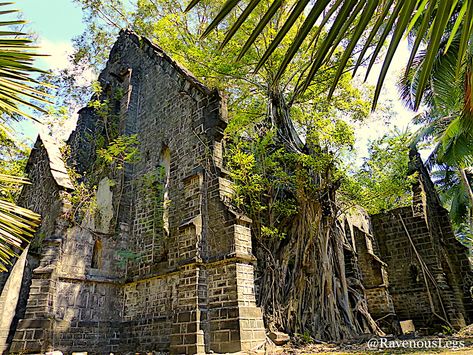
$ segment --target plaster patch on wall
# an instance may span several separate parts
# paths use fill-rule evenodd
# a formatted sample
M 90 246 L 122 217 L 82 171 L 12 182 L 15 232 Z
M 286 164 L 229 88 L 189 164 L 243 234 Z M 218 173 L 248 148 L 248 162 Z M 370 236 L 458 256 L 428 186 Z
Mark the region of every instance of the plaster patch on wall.
M 7 349 L 7 345 L 6 343 L 12 320 L 13 320 L 19 297 L 25 265 L 29 247 L 27 247 L 22 253 L 10 272 L 8 279 L 3 289 L 0 293 L 0 353 Z
M 110 225 L 114 214 L 113 205 L 113 193 L 111 190 L 111 186 L 113 185 L 113 181 L 106 177 L 100 181 L 98 185 L 96 194 L 97 208 L 94 221 L 94 229 L 98 232 L 106 234 L 110 233 Z

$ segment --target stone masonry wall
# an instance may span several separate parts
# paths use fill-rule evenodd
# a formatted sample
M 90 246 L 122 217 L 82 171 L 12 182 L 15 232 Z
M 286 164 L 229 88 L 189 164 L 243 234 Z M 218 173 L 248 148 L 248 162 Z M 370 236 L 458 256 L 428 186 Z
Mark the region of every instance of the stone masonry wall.
M 358 263 L 362 276 L 362 282 L 370 313 L 375 320 L 395 314 L 394 306 L 391 296 L 388 291 L 388 274 L 386 270 L 386 264 L 373 251 L 378 249 L 373 247 L 374 241 L 372 236 L 366 232 L 354 227 L 354 237 L 356 250 L 358 257 Z
M 56 221 L 54 216 L 64 213 L 64 206 L 61 201 L 63 194 L 62 190 L 71 187 L 63 179 L 61 168 L 54 165 L 56 157 L 49 154 L 47 148 L 51 142 L 43 137 L 39 137 L 32 150 L 26 171 L 32 182 L 36 182 L 38 186 L 28 185 L 24 186 L 20 197 L 19 204 L 35 211 L 42 216 L 42 225 L 30 245 L 23 274 L 23 278 L 17 304 L 15 316 L 11 325 L 8 342 L 10 346 L 14 335 L 23 348 L 37 345 L 43 341 L 44 331 L 37 327 L 47 317 L 47 313 L 42 313 L 48 310 L 50 296 L 42 279 L 46 266 L 57 261 L 57 253 L 56 248 L 57 244 L 56 233 L 64 227 L 60 222 Z M 37 324 L 31 324 L 22 320 L 29 314 L 38 315 Z M 32 305 L 29 309 L 26 304 Z
M 388 265 L 388 269 L 390 285 L 389 289 L 392 296 L 397 314 L 401 320 L 412 319 L 417 327 L 427 327 L 439 321 L 432 313 L 432 307 L 429 302 L 429 290 L 433 297 L 434 307 L 436 312 L 443 316 L 442 309 L 436 290 L 432 282 L 428 280 L 428 290 L 425 282 L 421 265 L 403 227 L 400 218 L 402 218 L 423 261 L 429 270 L 436 275 L 443 273 L 438 261 L 435 247 L 430 238 L 429 232 L 423 217 L 413 216 L 411 206 L 392 211 L 388 214 L 376 215 L 372 218 L 375 234 L 379 243 L 381 256 Z
M 96 193 L 96 206 L 73 224 L 64 218 L 64 211 L 71 211 L 64 194 L 70 193 L 70 185 L 55 184 L 58 207 L 53 203 L 32 205 L 33 210 L 42 211 L 55 227 L 44 239 L 50 246 L 35 273 L 24 315 L 14 333 L 11 351 L 41 352 L 53 350 L 70 351 L 86 351 L 90 353 L 168 351 L 175 353 L 231 352 L 251 349 L 265 342 L 265 334 L 261 311 L 255 304 L 253 258 L 251 247 L 250 220 L 233 213 L 227 204 L 231 185 L 221 168 L 222 160 L 221 143 L 226 122 L 225 106 L 218 92 L 209 90 L 150 42 L 127 31 L 122 31 L 111 52 L 107 67 L 99 78 L 104 91 L 93 99 L 109 100 L 120 135 L 137 135 L 140 160 L 101 177 Z M 67 143 L 72 148 L 69 163 L 86 181 L 94 172 L 94 162 L 100 137 L 108 134 L 106 126 L 94 110 L 87 108 L 80 110 L 77 128 Z M 29 163 L 33 185 L 24 197 L 31 200 L 40 188 L 39 179 L 49 172 L 38 169 L 36 158 L 32 157 Z M 116 98 L 117 88 L 123 94 Z
M 372 225 L 382 260 L 388 264 L 389 290 L 392 296 L 396 313 L 400 320 L 412 319 L 417 328 L 424 328 L 439 324 L 448 324 L 457 329 L 472 321 L 470 288 L 471 284 L 471 269 L 466 250 L 456 239 L 451 229 L 447 211 L 442 207 L 429 176 L 418 155 L 414 151 L 411 155 L 412 170 L 417 172 L 417 182 L 413 187 L 413 205 L 372 216 Z
M 380 328 L 388 333 L 398 333 L 398 326 L 393 301 L 388 289 L 389 283 L 389 277 L 386 269 L 387 265 L 379 257 L 379 248 L 372 234 L 372 230 L 369 216 L 362 210 L 356 210 L 345 216 L 344 225 L 346 239 L 344 250 L 346 276 L 351 287 L 361 287 L 360 292 L 364 293 L 370 314 L 380 327 Z

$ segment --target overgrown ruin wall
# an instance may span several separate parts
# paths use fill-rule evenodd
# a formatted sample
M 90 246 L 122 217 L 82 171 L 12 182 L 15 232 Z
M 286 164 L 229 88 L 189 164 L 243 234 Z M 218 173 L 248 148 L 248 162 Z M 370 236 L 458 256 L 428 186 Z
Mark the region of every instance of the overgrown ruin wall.
M 389 277 L 389 291 L 392 297 L 396 314 L 400 320 L 412 319 L 417 328 L 426 328 L 442 324 L 448 324 L 457 329 L 473 321 L 471 287 L 473 286 L 472 273 L 467 250 L 455 237 L 449 221 L 448 213 L 441 205 L 429 175 L 416 152 L 411 152 L 411 168 L 418 176 L 413 188 L 413 206 L 400 208 L 371 217 L 375 237 L 381 259 L 388 265 L 387 269 Z
M 346 243 L 344 247 L 344 252 L 346 276 L 351 282 L 352 288 L 359 283 L 366 300 L 370 314 L 382 330 L 388 333 L 399 333 L 399 328 L 392 298 L 388 289 L 389 284 L 388 265 L 380 259 L 377 244 L 372 233 L 372 229 L 370 217 L 360 209 L 359 211 L 353 211 L 347 218 L 344 224 L 346 239 Z
M 5 309 L 2 295 L 17 293 L 17 305 L 9 310 L 9 325 L 2 324 L 0 339 L 11 352 L 39 353 L 54 350 L 68 352 L 111 353 L 166 351 L 177 353 L 231 352 L 258 348 L 266 341 L 261 308 L 256 306 L 254 267 L 249 219 L 233 211 L 229 203 L 232 189 L 223 166 L 223 132 L 227 122 L 224 102 L 217 91 L 210 91 L 151 42 L 124 30 L 111 51 L 109 62 L 99 79 L 103 90 L 92 99 L 107 103 L 114 121 L 110 122 L 90 105 L 80 111 L 77 127 L 69 139 L 70 155 L 67 160 L 74 173 L 67 169 L 57 143 L 44 136 L 38 137 L 26 169 L 33 184 L 23 188 L 20 204 L 43 215 L 43 223 L 29 250 L 23 269 L 0 278 L 0 309 Z M 414 188 L 414 206 L 371 217 L 346 224 L 344 247 L 345 270 L 351 286 L 364 292 L 369 310 L 375 319 L 389 319 L 385 329 L 395 329 L 396 320 L 413 319 L 419 328 L 436 323 L 432 310 L 456 327 L 472 320 L 471 272 L 465 249 L 456 240 L 422 164 L 416 164 L 420 181 Z M 103 141 L 114 136 L 137 136 L 139 160 L 119 167 L 116 162 L 105 168 L 98 163 L 97 149 L 103 148 Z M 70 197 L 78 195 L 79 184 L 88 182 L 89 191 L 82 191 L 93 203 L 86 209 Z M 20 292 L 9 286 L 7 279 L 23 273 Z
M 118 134 L 128 136 L 137 134 L 140 160 L 100 178 L 95 195 L 96 207 L 78 220 L 75 216 L 78 206 L 71 206 L 63 195 L 71 193 L 70 186 L 63 186 L 52 178 L 44 181 L 50 172 L 42 169 L 51 152 L 40 137 L 30 160 L 29 169 L 32 186 L 25 188 L 22 194 L 23 205 L 41 213 L 44 219 L 41 235 L 40 267 L 34 270 L 25 311 L 15 330 L 10 352 L 85 351 L 92 353 L 170 351 L 174 353 L 232 352 L 251 349 L 264 343 L 265 335 L 261 311 L 255 304 L 253 262 L 249 219 L 232 212 L 226 203 L 232 188 L 222 168 L 221 142 L 226 124 L 225 106 L 218 92 L 209 90 L 149 41 L 123 30 L 99 79 L 103 89 L 100 99 L 107 100 L 116 114 Z M 71 148 L 70 163 L 85 182 L 95 169 L 100 138 L 112 133 L 110 128 L 91 107 L 81 109 L 77 128 L 68 143 Z

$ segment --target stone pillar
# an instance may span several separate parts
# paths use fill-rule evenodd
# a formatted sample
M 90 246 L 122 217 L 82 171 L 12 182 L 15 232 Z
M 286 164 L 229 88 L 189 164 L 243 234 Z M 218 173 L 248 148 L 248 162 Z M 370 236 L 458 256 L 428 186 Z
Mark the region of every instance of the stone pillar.
M 206 354 L 205 345 L 204 332 L 207 315 L 205 304 L 206 290 L 206 271 L 200 266 L 195 264 L 184 266 L 180 274 L 178 289 L 178 308 L 175 313 L 173 321 L 170 351 L 173 354 Z
M 38 268 L 33 271 L 33 276 L 26 310 L 25 317 L 19 321 L 10 350 L 10 352 L 42 353 L 52 351 L 53 325 L 53 300 L 55 292 L 55 287 L 54 272 L 50 269 L 42 269 Z
M 208 266 L 208 300 L 210 339 L 209 350 L 221 353 L 229 352 L 246 351 L 256 348 L 265 342 L 265 333 L 261 309 L 256 306 L 254 275 L 254 264 L 256 260 L 252 253 L 251 236 L 251 221 L 246 217 L 233 212 L 229 206 L 225 204 L 232 192 L 230 181 L 221 177 L 214 180 L 209 190 L 210 201 L 209 206 L 209 232 L 208 239 L 210 258 L 210 262 Z
M 213 351 L 218 353 L 246 351 L 257 347 L 265 342 L 265 333 L 261 309 L 256 306 L 253 263 L 257 260 L 252 254 L 250 220 L 244 216 L 233 213 L 225 202 L 231 193 L 231 183 L 226 179 L 205 174 L 203 170 L 183 179 L 183 192 L 186 204 L 181 206 L 185 213 L 186 218 L 178 228 L 174 252 L 175 259 L 170 261 L 170 265 L 176 266 L 179 271 L 179 283 L 177 287 L 178 302 L 174 311 L 170 350 L 173 354 L 195 354 Z

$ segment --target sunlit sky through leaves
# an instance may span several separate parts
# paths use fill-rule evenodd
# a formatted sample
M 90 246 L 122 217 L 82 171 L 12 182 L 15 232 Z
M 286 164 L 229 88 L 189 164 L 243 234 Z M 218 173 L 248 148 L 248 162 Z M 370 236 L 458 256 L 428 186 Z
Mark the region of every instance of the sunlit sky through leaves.
M 37 65 L 43 69 L 61 69 L 68 65 L 68 55 L 72 50 L 72 39 L 81 34 L 85 27 L 82 22 L 82 9 L 71 0 L 17 0 L 15 6 L 22 11 L 24 18 L 29 21 L 28 30 L 38 35 L 38 43 L 41 48 L 41 52 L 50 56 L 39 60 Z M 391 105 L 393 114 L 388 120 L 382 118 L 380 114 L 375 112 L 367 121 L 356 126 L 356 134 L 357 140 L 356 147 L 359 153 L 358 164 L 362 162 L 361 158 L 367 154 L 366 146 L 370 139 L 375 139 L 390 131 L 396 126 L 402 130 L 406 129 L 415 113 L 406 109 L 399 100 L 395 84 L 398 76 L 407 62 L 408 56 L 407 42 L 405 40 L 398 50 L 391 68 L 388 74 L 380 101 L 380 105 Z M 19 128 L 28 139 L 34 140 L 40 128 L 29 122 L 22 122 Z M 381 65 L 376 65 L 367 82 L 375 86 Z M 71 118 L 72 126 L 76 118 Z

